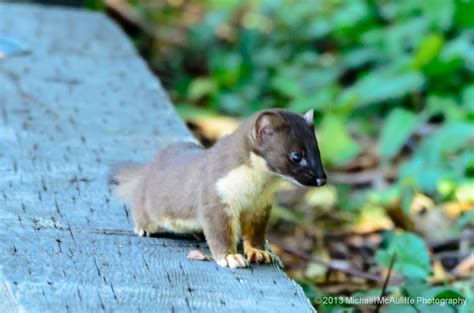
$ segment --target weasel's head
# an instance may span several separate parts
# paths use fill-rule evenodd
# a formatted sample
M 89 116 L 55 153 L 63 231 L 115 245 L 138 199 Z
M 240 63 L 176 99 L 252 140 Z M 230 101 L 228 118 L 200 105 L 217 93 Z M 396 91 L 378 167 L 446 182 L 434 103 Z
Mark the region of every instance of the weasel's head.
M 305 186 L 321 186 L 325 184 L 327 179 L 321 160 L 320 153 L 314 129 L 313 110 L 308 111 L 305 115 L 303 115 L 283 110 L 276 109 L 272 110 L 268 110 L 258 113 L 252 126 L 252 142 L 254 152 L 266 160 L 267 165 L 271 171 L 290 180 Z

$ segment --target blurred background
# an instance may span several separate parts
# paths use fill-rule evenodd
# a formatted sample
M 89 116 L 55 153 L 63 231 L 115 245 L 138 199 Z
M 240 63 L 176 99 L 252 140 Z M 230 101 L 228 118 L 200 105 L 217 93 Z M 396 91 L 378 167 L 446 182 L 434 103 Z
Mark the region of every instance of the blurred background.
M 372 0 L 334 1 L 250 0 L 205 1 L 175 0 L 148 1 L 142 0 L 79 0 L 65 2 L 107 12 L 123 27 L 170 94 L 178 112 L 201 141 L 208 146 L 237 127 L 239 120 L 261 109 L 279 107 L 302 113 L 310 109 L 315 109 L 315 128 L 330 183 L 322 189 L 304 189 L 285 182 L 274 207 L 268 233 L 271 246 L 281 257 L 290 276 L 297 280 L 311 299 L 324 295 L 347 296 L 378 296 L 382 294 L 437 299 L 467 299 L 468 305 L 433 306 L 426 304 L 385 305 L 385 312 L 474 312 L 474 24 L 474 0 L 402 0 L 394 1 Z M 343 307 L 355 311 L 373 311 L 373 306 L 328 303 L 314 304 L 320 312 L 336 312 Z M 383 283 L 390 272 L 390 284 L 382 291 Z M 395 253 L 395 262 L 390 270 L 390 263 Z

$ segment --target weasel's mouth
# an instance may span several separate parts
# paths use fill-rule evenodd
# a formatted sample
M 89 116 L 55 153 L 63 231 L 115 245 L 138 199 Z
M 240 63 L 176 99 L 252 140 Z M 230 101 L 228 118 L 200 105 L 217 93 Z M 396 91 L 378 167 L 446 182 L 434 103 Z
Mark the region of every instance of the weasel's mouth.
M 310 187 L 320 187 L 326 184 L 326 176 L 317 178 L 313 175 L 310 174 L 306 172 L 301 172 L 294 176 L 289 176 L 275 171 L 274 173 L 279 176 L 285 179 L 298 185 L 306 186 Z
M 316 177 L 310 174 L 306 173 L 301 173 L 301 176 L 297 178 L 295 178 L 298 182 L 299 183 L 305 186 L 321 187 L 322 186 L 326 184 L 327 180 L 325 176 L 323 177 Z

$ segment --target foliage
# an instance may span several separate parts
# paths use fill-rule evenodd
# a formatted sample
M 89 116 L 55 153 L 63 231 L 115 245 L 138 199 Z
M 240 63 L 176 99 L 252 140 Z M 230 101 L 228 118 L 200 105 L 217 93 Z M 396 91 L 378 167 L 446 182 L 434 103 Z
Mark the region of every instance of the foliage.
M 394 270 L 409 278 L 425 278 L 430 274 L 431 268 L 428 251 L 424 241 L 415 235 L 407 232 L 394 237 L 391 241 L 387 250 L 379 250 L 374 258 L 385 267 L 389 266 L 392 255 L 396 253 L 397 262 L 395 263 Z
M 414 299 L 420 298 L 425 299 L 433 299 L 433 301 L 440 300 L 447 300 L 451 299 L 456 300 L 465 300 L 465 298 L 461 292 L 455 288 L 449 287 L 433 287 L 421 280 L 411 279 L 404 283 L 401 289 L 402 295 Z M 462 311 L 464 307 L 460 306 L 455 309 L 454 305 L 437 306 L 427 303 L 426 303 L 415 306 L 407 305 L 396 305 L 392 304 L 388 306 L 386 312 L 400 312 L 404 313 L 413 312 L 454 312 L 458 309 Z
M 415 114 L 407 110 L 395 108 L 390 113 L 386 119 L 384 129 L 383 127 L 379 142 L 379 154 L 382 160 L 386 161 L 397 155 L 404 144 L 413 132 L 417 124 L 417 119 Z M 400 127 L 400 125 L 404 125 L 404 127 Z
M 440 193 L 440 182 L 449 182 L 451 192 L 472 180 L 473 152 L 467 148 L 473 141 L 474 82 L 473 25 L 474 4 L 469 1 L 439 0 L 427 1 L 294 1 L 290 0 L 228 1 L 200 1 L 169 1 L 170 5 L 159 5 L 137 0 L 136 5 L 157 28 L 159 51 L 152 58 L 152 65 L 163 75 L 174 100 L 182 109 L 191 106 L 203 107 L 213 112 L 234 115 L 248 115 L 262 108 L 283 107 L 300 112 L 313 108 L 317 113 L 317 132 L 325 165 L 335 168 L 355 163 L 364 151 L 358 138 L 367 138 L 377 145 L 376 157 L 383 167 L 394 163 L 400 167 L 399 183 L 403 192 L 413 189 L 441 200 L 452 197 L 452 193 Z M 403 148 L 414 148 L 409 158 L 399 159 Z M 423 133 L 425 126 L 433 126 L 431 133 Z

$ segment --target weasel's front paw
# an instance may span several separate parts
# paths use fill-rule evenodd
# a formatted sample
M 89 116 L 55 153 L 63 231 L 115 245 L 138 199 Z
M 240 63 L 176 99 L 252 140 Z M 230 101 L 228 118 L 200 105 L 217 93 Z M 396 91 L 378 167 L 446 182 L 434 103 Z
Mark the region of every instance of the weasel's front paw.
M 224 257 L 216 260 L 217 264 L 223 267 L 236 268 L 244 268 L 249 266 L 249 264 L 247 260 L 240 254 L 229 254 Z
M 272 263 L 276 258 L 276 256 L 271 253 L 267 251 L 251 247 L 248 247 L 245 252 L 246 257 L 249 262 L 260 263 L 266 263 L 264 264 Z

